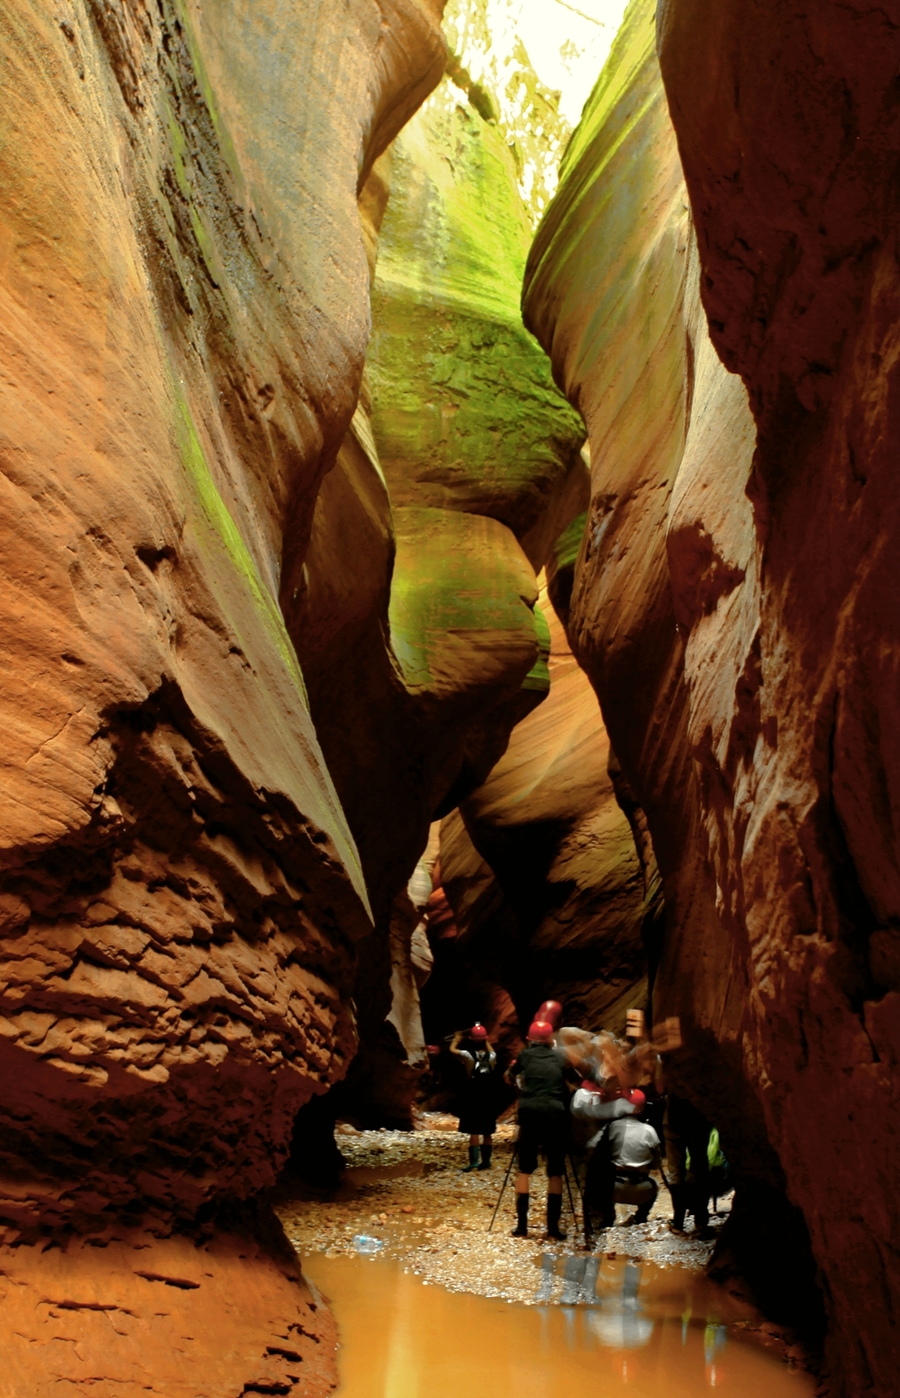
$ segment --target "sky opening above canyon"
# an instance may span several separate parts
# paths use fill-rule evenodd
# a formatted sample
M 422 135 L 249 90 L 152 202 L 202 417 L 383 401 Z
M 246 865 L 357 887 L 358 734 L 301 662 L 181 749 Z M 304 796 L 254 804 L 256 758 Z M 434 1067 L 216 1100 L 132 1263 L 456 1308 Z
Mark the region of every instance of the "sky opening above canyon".
M 627 0 L 507 0 L 449 0 L 444 21 L 451 48 L 471 77 L 488 91 L 498 108 L 499 123 L 516 151 L 520 172 L 520 190 L 534 222 L 538 220 L 556 187 L 559 159 L 605 62 L 624 15 Z
M 559 112 L 573 129 L 577 125 L 583 107 L 605 62 L 614 38 L 621 24 L 627 0 L 583 0 L 576 6 L 561 0 L 491 0 L 491 8 L 500 16 L 505 12 L 512 20 L 512 32 L 518 34 L 542 83 L 549 88 L 560 92 Z M 514 46 L 509 43 L 509 30 L 504 30 L 503 37 L 507 53 Z

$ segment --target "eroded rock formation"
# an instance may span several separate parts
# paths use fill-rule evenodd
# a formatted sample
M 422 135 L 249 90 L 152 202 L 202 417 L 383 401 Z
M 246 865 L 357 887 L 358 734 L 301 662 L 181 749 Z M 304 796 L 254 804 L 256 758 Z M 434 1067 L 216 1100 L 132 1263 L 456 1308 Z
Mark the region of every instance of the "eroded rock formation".
M 198 1394 L 232 1395 L 289 1393 L 308 1398 L 330 1392 L 336 1384 L 336 1329 L 327 1308 L 301 1277 L 296 1258 L 272 1218 L 272 1228 L 247 1232 L 223 1229 L 199 1244 L 184 1237 L 155 1238 L 144 1230 L 125 1230 L 101 1247 L 83 1238 L 73 1237 L 65 1248 L 2 1247 L 0 1255 L 5 1367 L 0 1387 L 5 1398 L 49 1398 L 61 1390 L 113 1398 L 130 1389 L 159 1398 L 197 1398 Z
M 584 427 L 553 385 L 546 358 L 521 324 L 519 290 L 531 235 L 510 152 L 497 130 L 447 78 L 373 169 L 360 199 L 373 265 L 373 326 L 364 390 L 353 424 L 316 503 L 311 540 L 302 568 L 283 588 L 288 625 L 303 662 L 316 728 L 358 847 L 376 919 L 376 933 L 361 949 L 357 991 L 363 1048 L 339 1094 L 340 1108 L 358 1120 L 408 1121 L 417 1071 L 425 1066 L 421 1034 L 396 1032 L 408 1013 L 398 1006 L 390 1017 L 392 990 L 409 983 L 406 885 L 427 840 L 429 824 L 482 782 L 506 746 L 511 730 L 546 695 L 548 634 L 537 600 L 536 576 L 556 538 L 582 506 L 587 477 L 580 455 Z
M 433 818 L 485 778 L 517 721 L 547 690 L 547 636 L 536 611 L 536 571 L 578 507 L 583 429 L 520 321 L 518 291 L 530 235 L 507 145 L 463 93 L 446 86 L 390 157 L 378 158 L 440 78 L 446 57 L 438 0 L 356 0 L 338 9 L 307 0 L 288 24 L 274 5 L 17 0 L 2 17 L 3 813 L 0 1213 L 12 1269 L 29 1286 L 41 1276 L 44 1242 L 58 1247 L 90 1368 L 92 1307 L 132 1310 L 142 1324 L 146 1285 L 128 1250 L 153 1254 L 152 1272 L 177 1281 L 187 1234 L 210 1260 L 209 1287 L 223 1287 L 241 1244 L 233 1210 L 273 1181 L 305 1127 L 299 1109 L 344 1076 L 359 1041 L 383 1050 L 377 1110 L 408 1109 L 423 1045 L 415 998 L 425 969 L 419 912 L 408 885 Z M 324 1332 L 270 1244 L 247 1246 L 260 1302 L 210 1377 L 210 1393 L 261 1382 L 249 1355 L 312 1392 L 332 1381 L 303 1347 L 278 1349 L 292 1304 L 312 1337 Z M 36 1335 L 34 1387 L 84 1379 Z M 143 1359 L 150 1381 L 166 1388 L 167 1368 L 151 1345 Z M 381 234 L 368 384 L 369 293 Z M 114 1262 L 141 1282 L 105 1284 Z
M 894 923 L 898 914 L 896 699 L 898 640 L 892 578 L 900 521 L 891 464 L 895 443 L 897 69 L 900 29 L 885 11 L 830 4 L 813 16 L 793 5 L 705 6 L 674 0 L 660 7 L 660 49 L 674 133 L 656 67 L 653 5 L 635 2 L 565 161 L 560 190 L 539 231 L 526 279 L 526 316 L 552 355 L 556 376 L 588 421 L 594 466 L 592 503 L 572 594 L 570 635 L 595 684 L 624 774 L 646 819 L 666 892 L 667 930 L 654 999 L 657 1014 L 680 1013 L 688 1033 L 680 1083 L 720 1121 L 738 1165 L 786 1192 L 805 1214 L 829 1313 L 832 1381 L 839 1392 L 888 1395 L 896 1381 L 897 1212 L 895 1194 L 898 1006 Z
M 199 1210 L 253 1194 L 275 1178 L 298 1106 L 344 1073 L 356 1041 L 351 999 L 355 944 L 371 924 L 357 851 L 316 738 L 298 660 L 278 603 L 282 580 L 307 544 L 317 489 L 344 436 L 357 399 L 369 328 L 368 267 L 356 196 L 373 162 L 441 75 L 445 54 L 437 4 L 359 0 L 337 9 L 311 0 L 288 26 L 270 4 L 14 3 L 0 16 L 0 163 L 3 181 L 0 346 L 2 530 L 3 760 L 0 997 L 3 1083 L 0 1212 L 24 1274 L 30 1239 L 82 1232 L 102 1237 L 144 1219 L 160 1234 L 194 1226 Z M 70 1244 L 66 1264 L 74 1277 L 113 1254 Z M 39 1389 L 54 1346 L 38 1347 L 32 1392 Z M 267 1322 L 247 1343 L 267 1346 Z
M 542 705 L 515 727 L 508 749 L 487 778 L 442 825 L 440 869 L 442 886 L 455 912 L 456 951 L 470 969 L 507 989 L 523 1023 L 545 997 L 561 1000 L 567 1022 L 624 1031 L 626 1009 L 646 1001 L 646 953 L 641 931 L 655 911 L 655 889 L 650 890 L 649 907 L 631 829 L 617 801 L 608 771 L 609 745 L 591 685 L 575 661 L 564 632 L 544 590 L 540 604 L 551 630 L 550 693 Z

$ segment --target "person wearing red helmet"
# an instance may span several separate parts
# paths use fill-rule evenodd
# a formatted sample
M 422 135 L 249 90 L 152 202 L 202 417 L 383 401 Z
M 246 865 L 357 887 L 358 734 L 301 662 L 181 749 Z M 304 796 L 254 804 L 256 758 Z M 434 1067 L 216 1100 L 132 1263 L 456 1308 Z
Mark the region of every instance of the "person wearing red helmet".
M 658 1192 L 658 1186 L 648 1171 L 652 1168 L 661 1169 L 659 1136 L 654 1128 L 641 1119 L 646 1105 L 646 1095 L 639 1089 L 630 1089 L 627 1096 L 633 1108 L 633 1115 L 620 1117 L 610 1122 L 608 1130 L 613 1173 L 610 1178 L 611 1189 L 604 1202 L 604 1217 L 612 1223 L 615 1219 L 615 1202 L 637 1204 L 637 1210 L 630 1222 L 637 1224 L 646 1223 Z
M 537 1166 L 539 1152 L 545 1153 L 548 1176 L 547 1215 L 547 1237 L 560 1241 L 566 1236 L 560 1227 L 562 1200 L 562 1179 L 568 1147 L 568 1096 L 565 1083 L 566 1055 L 555 1047 L 553 1026 L 549 1021 L 537 1020 L 529 1028 L 527 1045 L 510 1069 L 519 1089 L 518 1112 L 519 1129 L 517 1147 L 520 1168 L 516 1181 L 516 1201 L 517 1223 L 512 1236 L 528 1237 L 527 1223 L 530 1198 L 530 1178 Z
M 580 1139 L 581 1152 L 586 1160 L 584 1191 L 585 1208 L 595 1207 L 602 1211 L 601 1227 L 609 1227 L 615 1222 L 615 1211 L 611 1204 L 615 1182 L 615 1172 L 611 1157 L 609 1133 L 609 1123 L 619 1118 L 633 1115 L 635 1108 L 629 1096 L 621 1093 L 616 1079 L 611 1079 L 602 1089 L 592 1080 L 584 1079 L 572 1098 L 570 1110 L 573 1118 L 576 1140 Z
M 497 1095 L 495 1074 L 497 1059 L 483 1024 L 477 1023 L 468 1032 L 469 1046 L 464 1049 L 459 1047 L 465 1031 L 458 1031 L 451 1040 L 450 1051 L 462 1064 L 466 1073 L 466 1084 L 460 1096 L 459 1131 L 469 1135 L 469 1162 L 463 1172 L 490 1169 L 492 1154 L 492 1136 L 496 1129 L 496 1111 Z

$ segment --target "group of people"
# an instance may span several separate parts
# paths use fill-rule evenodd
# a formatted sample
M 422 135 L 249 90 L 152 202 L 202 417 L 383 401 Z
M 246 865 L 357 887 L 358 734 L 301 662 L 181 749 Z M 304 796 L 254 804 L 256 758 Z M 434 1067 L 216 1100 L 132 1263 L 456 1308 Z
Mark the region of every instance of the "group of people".
M 548 1179 L 546 1237 L 561 1240 L 562 1189 L 567 1154 L 578 1160 L 584 1171 L 584 1208 L 599 1215 L 601 1228 L 616 1224 L 615 1203 L 635 1204 L 634 1224 L 646 1221 L 656 1200 L 659 1186 L 650 1171 L 662 1172 L 673 1201 L 672 1230 L 683 1232 L 687 1212 L 693 1215 L 695 1232 L 706 1233 L 710 1192 L 725 1192 L 727 1165 L 707 1119 L 685 1099 L 660 1091 L 661 1052 L 679 1043 L 677 1023 L 668 1020 L 654 1041 L 645 1038 L 641 1011 L 630 1011 L 626 1040 L 557 1025 L 562 1007 L 550 1000 L 541 1007 L 529 1029 L 526 1045 L 504 1075 L 518 1089 L 518 1171 L 515 1188 L 517 1222 L 512 1236 L 527 1237 L 531 1181 L 540 1154 L 545 1155 Z M 467 1073 L 460 1104 L 459 1129 L 469 1136 L 468 1170 L 490 1169 L 498 1101 L 497 1056 L 484 1027 L 480 1024 L 454 1035 L 449 1048 Z M 666 1141 L 666 1172 L 663 1168 L 661 1133 Z

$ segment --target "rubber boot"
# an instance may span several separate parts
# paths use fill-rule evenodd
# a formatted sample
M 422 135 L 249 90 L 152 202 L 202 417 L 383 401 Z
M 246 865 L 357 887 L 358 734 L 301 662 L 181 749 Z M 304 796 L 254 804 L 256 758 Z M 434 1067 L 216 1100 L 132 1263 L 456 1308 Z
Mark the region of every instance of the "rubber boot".
M 480 1149 L 476 1144 L 475 1146 L 469 1145 L 469 1164 L 463 1168 L 462 1172 L 467 1173 L 472 1171 L 479 1167 L 480 1153 Z
M 695 1190 L 693 1211 L 695 1230 L 695 1236 L 706 1239 L 714 1235 L 709 1227 L 708 1196 L 704 1186 L 702 1185 Z
M 512 1237 L 528 1237 L 527 1222 L 530 1197 L 528 1193 L 517 1193 L 516 1198 L 517 1226 L 512 1232 Z
M 562 1206 L 562 1194 L 547 1194 L 547 1238 L 564 1241 L 567 1235 L 560 1227 L 560 1221 Z
M 481 1162 L 478 1168 L 481 1170 L 486 1170 L 490 1168 L 492 1155 L 492 1143 L 484 1143 L 481 1147 Z

